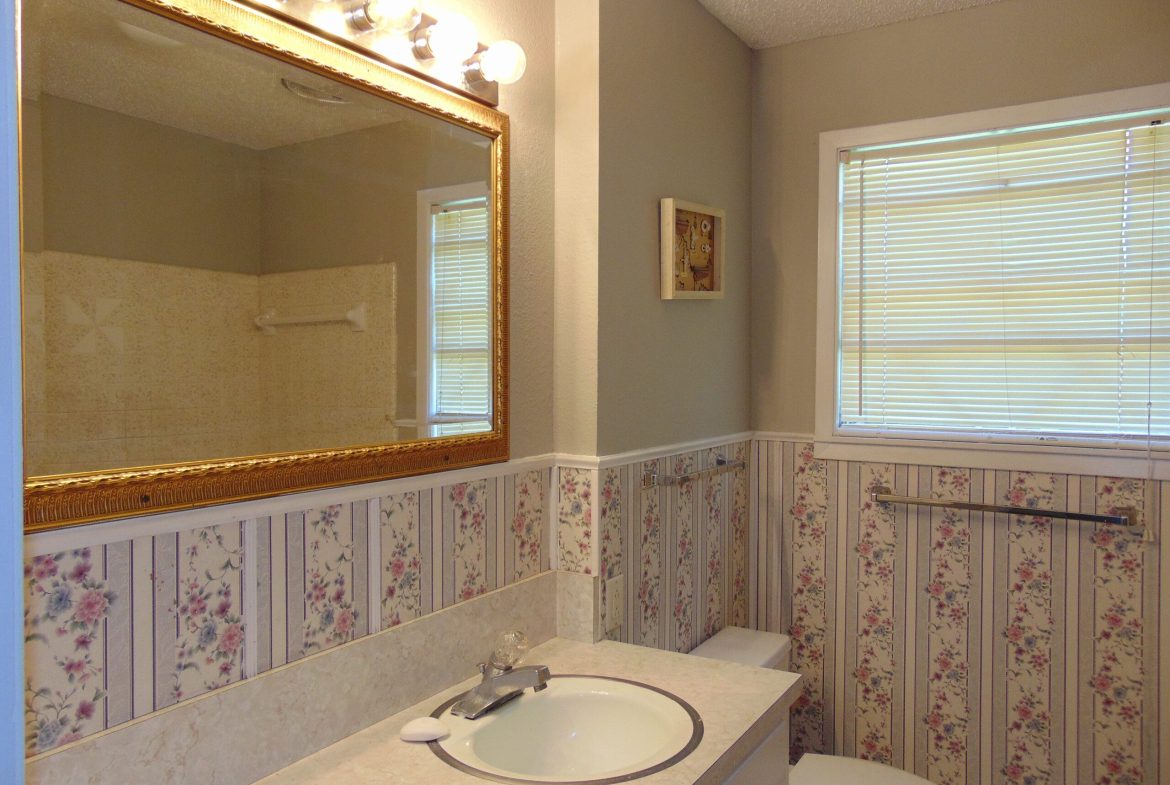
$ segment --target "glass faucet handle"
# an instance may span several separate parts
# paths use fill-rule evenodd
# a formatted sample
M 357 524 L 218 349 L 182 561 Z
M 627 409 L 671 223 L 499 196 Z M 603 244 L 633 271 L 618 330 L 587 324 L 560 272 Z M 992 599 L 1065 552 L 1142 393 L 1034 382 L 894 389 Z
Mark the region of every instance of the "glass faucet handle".
M 522 631 L 510 631 L 502 634 L 496 640 L 490 659 L 490 664 L 494 667 L 501 670 L 508 669 L 519 663 L 530 648 L 528 638 Z

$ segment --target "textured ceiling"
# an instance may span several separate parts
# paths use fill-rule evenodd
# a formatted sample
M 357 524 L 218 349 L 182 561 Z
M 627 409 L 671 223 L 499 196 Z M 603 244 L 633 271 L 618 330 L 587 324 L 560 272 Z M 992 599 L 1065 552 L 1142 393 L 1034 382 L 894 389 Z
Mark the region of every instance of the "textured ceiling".
M 886 25 L 897 22 L 992 3 L 1000 0 L 698 0 L 716 17 L 753 49 L 758 49 Z
M 425 123 L 425 117 L 365 93 L 271 59 L 122 3 L 109 0 L 28 0 L 24 4 L 23 96 L 32 100 L 44 93 L 251 148 L 265 149 L 395 122 L 411 116 Z M 298 98 L 282 87 L 281 77 L 345 98 L 345 104 L 321 104 Z

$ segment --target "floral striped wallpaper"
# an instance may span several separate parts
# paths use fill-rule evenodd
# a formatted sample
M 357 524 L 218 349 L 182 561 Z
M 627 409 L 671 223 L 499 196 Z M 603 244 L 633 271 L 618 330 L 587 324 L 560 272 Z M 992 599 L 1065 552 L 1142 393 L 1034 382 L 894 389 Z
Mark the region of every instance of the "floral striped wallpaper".
M 1159 689 L 1160 585 L 1170 578 L 1170 483 L 1045 473 L 817 460 L 805 442 L 756 439 L 597 468 L 551 467 L 482 479 L 58 552 L 29 552 L 26 564 L 27 748 L 31 755 L 377 630 L 408 621 L 548 569 L 553 552 L 560 569 L 599 576 L 601 595 L 596 611 L 605 630 L 609 590 L 619 585 L 624 593 L 623 617 L 606 638 L 685 652 L 728 624 L 791 633 L 794 669 L 805 675 L 792 723 L 793 750 L 836 752 L 891 763 L 943 785 L 1135 785 L 1159 782 Z M 912 495 L 1097 512 L 1133 505 L 1161 531 L 1155 546 L 1137 533 L 1099 525 L 869 502 L 868 491 L 878 484 Z M 643 489 L 642 477 L 714 467 L 720 458 L 749 460 L 749 468 Z
M 370 633 L 414 619 L 547 570 L 550 552 L 546 519 L 550 471 L 546 468 L 275 515 L 159 534 L 59 552 L 28 553 L 25 566 L 26 604 L 26 750 L 30 756 Z
M 644 474 L 679 474 L 715 466 L 717 459 L 747 460 L 749 442 L 736 442 L 725 445 L 600 469 L 600 548 L 601 598 L 598 608 L 604 630 L 607 626 L 608 579 L 620 576 L 625 598 L 622 623 L 605 634 L 612 640 L 686 652 L 725 626 L 747 624 L 747 591 L 749 563 L 748 474 L 747 468 L 695 478 L 676 484 L 642 488 Z
M 808 443 L 757 440 L 753 445 L 753 507 L 758 516 L 756 591 L 749 624 L 793 634 L 793 668 L 806 676 L 792 722 L 793 751 L 831 751 L 891 763 L 943 785 L 1005 784 L 1134 785 L 1159 782 L 1159 589 L 1168 553 L 1170 483 L 1042 473 L 816 460 Z M 1158 546 L 1143 542 L 1141 533 L 1102 525 L 869 502 L 868 493 L 877 484 L 913 495 L 1099 513 L 1132 505 L 1162 530 Z

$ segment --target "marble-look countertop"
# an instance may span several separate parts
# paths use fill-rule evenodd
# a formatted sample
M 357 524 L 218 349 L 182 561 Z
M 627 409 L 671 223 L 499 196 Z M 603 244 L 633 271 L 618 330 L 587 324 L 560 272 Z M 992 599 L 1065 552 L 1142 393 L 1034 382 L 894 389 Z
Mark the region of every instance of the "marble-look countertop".
M 677 765 L 636 781 L 645 785 L 715 785 L 724 781 L 753 750 L 785 719 L 796 694 L 799 675 L 607 641 L 591 644 L 556 638 L 534 648 L 525 659 L 526 664 L 546 664 L 553 673 L 611 676 L 645 682 L 678 695 L 696 708 L 704 723 L 704 734 L 700 745 Z M 258 781 L 255 785 L 412 785 L 481 785 L 488 781 L 459 771 L 441 761 L 425 744 L 409 744 L 398 739 L 399 730 L 408 720 L 427 715 L 444 701 L 472 687 L 479 677 L 466 681 L 375 724 Z

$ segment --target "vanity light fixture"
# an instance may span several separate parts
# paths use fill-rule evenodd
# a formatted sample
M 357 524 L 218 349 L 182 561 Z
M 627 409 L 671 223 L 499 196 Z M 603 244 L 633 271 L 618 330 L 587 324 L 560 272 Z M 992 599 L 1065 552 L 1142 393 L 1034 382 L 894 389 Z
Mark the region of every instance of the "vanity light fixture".
M 425 16 L 413 32 L 414 50 L 415 57 L 421 60 L 435 59 L 448 62 L 461 63 L 474 55 L 479 47 L 477 33 L 473 24 L 463 16 L 451 15 L 439 21 Z
M 384 22 L 381 29 L 402 33 L 406 33 L 417 27 L 422 20 L 420 4 L 414 0 L 379 0 L 382 7 Z
M 353 30 L 360 32 L 369 32 L 375 30 L 386 22 L 386 4 L 380 0 L 362 0 L 347 7 L 344 12 L 344 19 Z
M 423 0 L 245 0 L 249 3 L 310 26 L 333 37 L 338 43 L 412 69 L 407 61 L 413 60 L 416 74 L 494 106 L 498 103 L 498 86 L 516 83 L 526 71 L 526 55 L 518 43 L 502 39 L 488 46 L 479 42 L 475 27 L 470 20 L 459 14 L 443 14 L 438 18 L 422 12 Z
M 470 87 L 483 82 L 495 82 L 499 84 L 513 84 L 523 76 L 526 68 L 526 56 L 522 47 L 512 40 L 501 40 L 478 52 L 464 63 L 464 79 Z
M 348 26 L 359 34 L 379 30 L 395 31 L 401 33 L 410 31 L 418 26 L 423 17 L 415 0 L 358 0 L 347 7 L 344 13 Z

